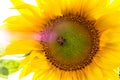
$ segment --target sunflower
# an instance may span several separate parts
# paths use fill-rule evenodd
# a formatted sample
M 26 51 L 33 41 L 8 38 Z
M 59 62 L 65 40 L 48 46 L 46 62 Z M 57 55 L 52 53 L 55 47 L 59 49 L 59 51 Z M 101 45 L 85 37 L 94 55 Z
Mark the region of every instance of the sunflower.
M 119 80 L 119 75 L 112 69 L 118 68 L 120 65 L 120 38 L 120 1 L 116 0 L 110 1 L 112 0 L 36 0 L 37 6 L 34 6 L 30 4 L 26 3 L 21 0 L 11 0 L 16 9 L 20 12 L 21 15 L 12 16 L 5 20 L 4 28 L 10 31 L 11 35 L 15 37 L 12 40 L 10 45 L 8 45 L 5 51 L 4 55 L 8 55 L 21 54 L 25 55 L 25 59 L 22 62 L 20 67 L 23 68 L 19 78 L 22 78 L 29 74 L 29 73 L 34 72 L 33 80 Z

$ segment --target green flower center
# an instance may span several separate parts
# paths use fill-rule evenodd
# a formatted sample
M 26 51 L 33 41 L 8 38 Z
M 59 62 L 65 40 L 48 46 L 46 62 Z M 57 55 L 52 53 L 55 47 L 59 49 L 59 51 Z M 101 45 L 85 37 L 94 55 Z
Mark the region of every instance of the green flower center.
M 99 39 L 98 32 L 95 28 L 93 22 L 93 21 L 86 20 L 85 18 L 79 17 L 76 18 L 76 15 L 67 15 L 63 17 L 62 17 L 52 20 L 51 21 L 49 25 L 47 27 L 45 31 L 45 36 L 46 36 L 44 40 L 42 41 L 44 42 L 46 46 L 44 47 L 46 55 L 46 57 L 52 64 L 53 65 L 62 70 L 66 70 L 69 71 L 74 70 L 78 70 L 83 68 L 90 63 L 91 63 L 93 56 L 95 55 L 99 48 Z
M 81 57 L 87 52 L 91 45 L 91 42 L 89 36 L 86 35 L 89 35 L 88 31 L 85 30 L 81 24 L 81 26 L 73 23 L 71 22 L 64 22 L 66 21 L 62 22 L 62 23 L 58 25 L 54 28 L 52 33 L 56 34 L 56 37 L 55 38 L 51 37 L 49 38 L 50 42 L 49 40 L 48 45 L 50 50 L 54 55 L 55 56 L 59 58 L 59 60 L 64 61 L 66 63 L 73 62 L 73 63 L 78 60 L 79 60 L 80 56 Z M 49 35 L 52 36 L 53 36 L 53 34 Z

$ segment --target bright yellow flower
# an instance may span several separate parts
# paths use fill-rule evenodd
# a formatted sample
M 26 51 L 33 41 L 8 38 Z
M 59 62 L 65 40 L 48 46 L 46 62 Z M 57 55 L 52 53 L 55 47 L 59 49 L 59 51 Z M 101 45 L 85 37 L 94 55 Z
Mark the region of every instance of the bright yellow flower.
M 119 80 L 119 75 L 112 70 L 120 66 L 120 30 L 120 0 L 113 0 L 111 3 L 111 0 L 36 0 L 38 6 L 33 6 L 24 2 L 20 0 L 11 0 L 15 7 L 22 15 L 17 16 L 13 16 L 7 19 L 4 28 L 8 29 L 13 35 L 17 35 L 16 39 L 13 39 L 11 43 L 7 48 L 4 55 L 11 54 L 27 54 L 21 65 L 23 68 L 20 77 L 21 78 L 25 76 L 31 72 L 35 72 L 34 77 L 33 75 L 33 80 Z

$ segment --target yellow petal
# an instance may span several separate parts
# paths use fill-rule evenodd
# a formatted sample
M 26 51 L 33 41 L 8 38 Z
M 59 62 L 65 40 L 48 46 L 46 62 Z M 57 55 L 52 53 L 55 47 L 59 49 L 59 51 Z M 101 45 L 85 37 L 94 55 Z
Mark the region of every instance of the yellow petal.
M 22 78 L 29 74 L 29 73 L 34 72 L 38 70 L 38 68 L 43 69 L 43 68 L 46 69 L 45 65 L 47 64 L 45 61 L 46 58 L 45 57 L 44 53 L 43 53 L 36 51 L 32 51 L 30 55 L 26 56 L 26 58 L 21 62 L 20 67 L 20 68 L 24 68 L 23 69 L 20 75 L 20 78 Z M 43 62 L 44 62 L 44 63 L 43 64 Z M 47 67 L 48 67 L 48 66 L 47 65 Z
M 119 10 L 120 12 L 120 0 L 110 0 L 112 1 L 109 7 L 110 10 L 114 10 L 112 9 Z
M 91 17 L 95 19 L 97 19 L 103 15 L 107 12 L 108 12 L 107 6 L 110 4 L 110 0 L 88 0 L 87 3 L 87 8 L 86 5 L 84 6 L 86 15 L 88 16 L 86 17 Z
M 107 30 L 117 28 L 120 24 L 120 16 L 118 16 L 120 13 L 120 11 L 114 11 L 108 14 L 104 14 L 104 16 L 101 16 L 97 21 L 95 25 L 96 28 L 101 32 L 105 30 Z
M 82 73 L 81 75 L 81 71 L 61 71 L 61 80 L 85 80 L 85 75 L 84 77 Z
M 29 4 L 24 3 L 22 0 L 11 0 L 11 1 L 15 7 L 21 14 L 22 16 L 26 18 L 26 19 L 32 23 L 36 24 L 36 25 L 40 25 L 41 21 L 42 22 L 44 21 L 40 19 L 42 19 L 42 13 L 38 7 L 33 6 Z M 38 22 L 40 24 L 37 24 Z
M 22 16 L 11 16 L 13 17 L 9 17 L 9 18 L 5 20 L 6 23 L 2 28 L 9 31 L 10 36 L 14 39 L 33 39 L 34 37 L 34 35 L 35 37 L 37 33 L 38 35 L 41 30 L 42 32 L 43 27 L 39 26 L 36 26 L 36 24 L 33 24 L 28 21 Z
M 35 56 L 33 58 L 31 58 L 31 60 L 27 60 L 27 62 L 26 63 L 22 62 L 22 64 L 21 65 L 23 66 L 21 68 L 23 68 L 20 75 L 19 78 L 22 78 L 28 75 L 28 74 L 30 74 L 31 72 L 34 72 L 37 68 L 40 65 L 37 63 L 37 61 L 35 61 L 36 60 L 35 58 L 37 58 Z M 33 62 L 35 62 L 34 64 Z M 23 65 L 23 63 L 25 64 Z M 33 61 L 33 62 L 32 61 Z M 37 64 L 36 63 L 37 63 Z
M 11 55 L 12 54 L 26 54 L 32 51 L 37 50 L 42 50 L 42 47 L 40 43 L 36 41 L 32 40 L 18 40 L 20 41 L 15 41 L 13 42 L 9 45 L 8 46 L 5 51 L 5 54 Z
M 55 0 L 36 0 L 37 4 L 38 4 L 40 9 L 41 9 L 44 14 L 44 18 L 45 16 L 47 20 L 49 18 L 54 18 L 54 16 L 60 16 L 61 14 L 61 9 L 59 5 L 57 4 L 60 4 L 61 1 L 59 0 L 53 1 Z
M 120 56 L 119 52 L 118 52 L 113 49 L 113 50 L 109 48 L 110 49 L 104 49 L 103 51 L 99 51 L 98 55 L 97 53 L 95 57 L 94 56 L 94 61 L 96 64 L 97 65 L 101 68 L 109 70 L 109 69 L 113 69 L 120 66 L 120 60 L 119 62 Z
M 36 25 L 31 23 L 28 21 L 22 16 L 13 16 L 8 18 L 4 21 L 6 22 L 5 26 L 3 26 L 3 28 L 8 29 L 14 32 L 37 32 L 40 31 L 40 27 L 36 26 Z M 26 30 L 27 30 L 28 31 L 26 31 Z
M 26 76 L 35 70 L 33 68 L 30 64 L 28 64 L 24 66 L 19 76 L 19 78 L 22 78 Z
M 87 77 L 84 71 L 84 68 L 83 70 L 75 71 L 77 72 L 76 75 L 78 76 L 78 80 L 87 80 Z
M 112 69 L 113 70 L 103 70 L 104 75 L 104 79 L 107 80 L 120 80 L 120 77 L 118 73 L 114 73 L 116 72 Z
M 38 65 L 41 61 L 45 61 L 46 58 L 45 57 L 44 52 L 40 51 L 31 51 L 31 53 L 27 56 L 25 58 L 21 63 L 20 67 L 24 67 L 23 66 L 27 64 L 25 63 L 30 63 L 32 64 L 30 65 L 35 64 Z M 33 62 L 32 63 L 32 61 L 33 61 Z M 40 61 L 40 62 L 39 63 L 39 61 Z M 35 62 L 36 63 L 34 63 L 34 62 Z
M 95 79 L 100 80 L 104 80 L 104 77 L 101 69 L 93 62 L 86 67 L 85 68 L 84 70 L 85 74 L 88 74 L 86 75 L 88 80 L 97 80 Z

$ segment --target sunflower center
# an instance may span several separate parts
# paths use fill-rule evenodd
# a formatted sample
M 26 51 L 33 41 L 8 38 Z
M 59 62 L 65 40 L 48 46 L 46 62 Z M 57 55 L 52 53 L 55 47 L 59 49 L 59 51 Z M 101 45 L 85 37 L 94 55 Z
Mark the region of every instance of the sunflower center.
M 62 46 L 63 44 L 64 46 L 65 40 L 64 38 L 59 36 L 56 40 L 58 43 L 58 44 Z
M 94 22 L 92 21 L 90 21 L 83 17 L 81 17 L 77 15 L 66 15 L 62 17 L 61 17 L 51 20 L 50 21 L 46 28 L 43 32 L 44 38 L 42 42 L 43 43 L 44 41 L 44 47 L 46 55 L 46 57 L 52 64 L 53 65 L 62 70 L 66 70 L 69 71 L 74 70 L 78 70 L 83 68 L 89 64 L 90 64 L 94 55 L 95 55 L 99 48 L 99 39 L 98 32 L 95 28 L 94 26 Z

